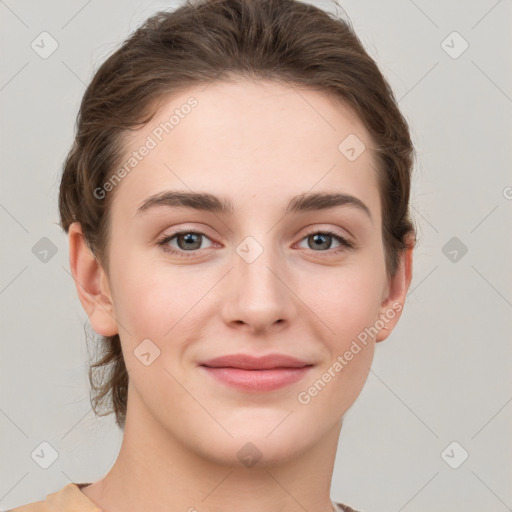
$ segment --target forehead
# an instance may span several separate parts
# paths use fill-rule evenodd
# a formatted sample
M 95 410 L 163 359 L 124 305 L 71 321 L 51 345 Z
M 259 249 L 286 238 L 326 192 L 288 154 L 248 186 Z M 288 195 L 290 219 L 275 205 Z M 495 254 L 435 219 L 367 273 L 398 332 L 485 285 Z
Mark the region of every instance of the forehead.
M 241 80 L 237 82 L 217 82 L 190 88 L 163 101 L 152 120 L 144 127 L 133 132 L 126 140 L 125 176 L 116 187 L 113 209 L 123 217 L 133 217 L 144 198 L 165 190 L 174 189 L 213 193 L 231 198 L 237 209 L 249 206 L 253 199 L 260 208 L 263 200 L 269 209 L 281 207 L 289 197 L 306 192 L 338 191 L 354 195 L 366 203 L 378 219 L 380 208 L 372 137 L 349 106 L 334 101 L 322 92 L 274 82 Z

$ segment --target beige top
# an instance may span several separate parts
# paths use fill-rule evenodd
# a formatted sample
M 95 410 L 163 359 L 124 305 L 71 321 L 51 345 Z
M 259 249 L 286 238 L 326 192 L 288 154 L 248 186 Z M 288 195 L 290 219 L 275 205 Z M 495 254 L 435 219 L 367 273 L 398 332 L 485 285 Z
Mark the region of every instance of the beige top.
M 69 483 L 60 490 L 54 493 L 48 494 L 45 500 L 31 503 L 6 511 L 7 512 L 104 512 L 99 508 L 79 489 L 91 484 L 89 483 Z M 343 512 L 358 512 L 350 507 L 342 504 L 333 502 L 334 509 Z

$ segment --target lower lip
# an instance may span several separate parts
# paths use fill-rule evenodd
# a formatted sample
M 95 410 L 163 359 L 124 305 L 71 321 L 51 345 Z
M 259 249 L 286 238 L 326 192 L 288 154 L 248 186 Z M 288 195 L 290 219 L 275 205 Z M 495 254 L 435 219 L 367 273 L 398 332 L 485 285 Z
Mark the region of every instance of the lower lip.
M 218 380 L 226 384 L 240 389 L 245 391 L 258 392 L 265 392 L 275 390 L 286 386 L 296 382 L 302 379 L 312 366 L 308 366 L 300 368 L 278 368 L 266 370 L 246 370 L 237 368 L 227 367 L 215 368 L 211 367 L 201 366 L 205 370 L 212 376 Z

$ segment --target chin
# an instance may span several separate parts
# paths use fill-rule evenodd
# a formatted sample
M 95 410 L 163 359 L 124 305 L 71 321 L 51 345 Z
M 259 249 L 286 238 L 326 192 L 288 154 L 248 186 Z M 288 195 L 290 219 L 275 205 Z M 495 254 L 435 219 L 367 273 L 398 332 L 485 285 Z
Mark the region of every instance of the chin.
M 249 469 L 254 468 L 270 468 L 282 465 L 292 460 L 308 449 L 307 439 L 299 438 L 296 431 L 294 437 L 277 435 L 271 440 L 272 435 L 268 437 L 260 435 L 243 437 L 215 442 L 208 446 L 202 456 L 211 460 L 217 464 Z M 215 451 L 211 449 L 215 447 Z
M 226 466 L 268 468 L 281 465 L 302 454 L 317 443 L 321 441 L 323 432 L 319 432 L 317 426 L 309 426 L 303 420 L 299 423 L 293 419 L 294 413 L 289 415 L 289 411 L 280 411 L 278 419 L 274 416 L 258 421 L 244 421 L 240 418 L 236 425 L 223 425 L 231 436 L 223 428 L 212 428 L 204 422 L 202 428 L 195 430 L 193 440 L 189 434 L 188 439 L 181 439 L 181 444 L 185 444 L 193 451 L 201 457 L 210 460 L 216 464 Z

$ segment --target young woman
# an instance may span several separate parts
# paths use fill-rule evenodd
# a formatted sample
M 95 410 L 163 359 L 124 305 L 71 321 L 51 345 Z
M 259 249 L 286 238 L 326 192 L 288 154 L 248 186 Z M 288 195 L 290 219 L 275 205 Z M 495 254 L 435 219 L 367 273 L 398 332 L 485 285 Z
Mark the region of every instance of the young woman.
M 350 506 L 330 501 L 330 486 L 343 416 L 360 394 L 371 367 L 375 344 L 387 338 L 399 320 L 411 278 L 415 232 L 408 210 L 413 151 L 408 127 L 382 74 L 347 23 L 309 4 L 291 0 L 212 0 L 185 4 L 173 12 L 161 12 L 146 21 L 98 70 L 83 98 L 78 119 L 76 140 L 65 162 L 59 201 L 62 228 L 69 234 L 70 265 L 80 300 L 104 349 L 104 357 L 91 368 L 95 412 L 107 404 L 124 432 L 120 455 L 107 475 L 93 483 L 70 483 L 42 501 L 17 508 L 17 512 L 65 511 L 158 512 L 239 510 L 245 512 L 351 511 Z M 98 384 L 93 378 L 93 369 L 107 369 L 106 380 Z

